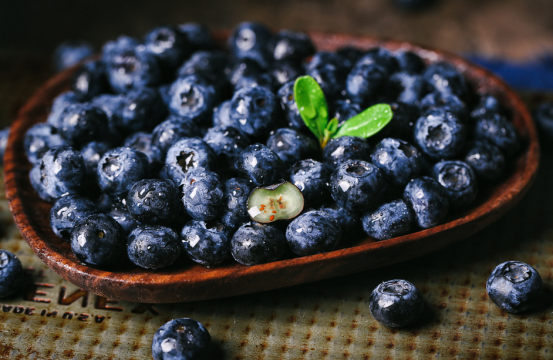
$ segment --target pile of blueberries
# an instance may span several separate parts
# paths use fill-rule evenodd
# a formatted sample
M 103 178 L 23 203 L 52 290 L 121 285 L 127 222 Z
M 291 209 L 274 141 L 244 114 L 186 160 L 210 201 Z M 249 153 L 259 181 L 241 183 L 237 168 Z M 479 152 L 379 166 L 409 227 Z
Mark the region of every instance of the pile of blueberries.
M 29 174 L 32 185 L 42 199 L 53 203 L 50 223 L 55 234 L 69 243 L 76 257 L 89 266 L 107 268 L 127 257 L 140 268 L 157 269 L 172 264 L 183 254 L 203 266 L 215 266 L 233 258 L 241 264 L 252 265 L 274 261 L 286 256 L 304 256 L 329 251 L 364 233 L 380 241 L 441 224 L 450 210 L 464 209 L 474 203 L 480 184 L 494 184 L 506 173 L 509 161 L 522 146 L 508 113 L 493 95 L 475 93 L 460 72 L 450 64 L 441 61 L 427 66 L 419 56 L 407 51 L 394 52 L 378 47 L 366 51 L 347 46 L 334 52 L 318 51 L 305 33 L 284 30 L 274 33 L 260 23 L 239 23 L 228 40 L 228 50 L 220 50 L 207 29 L 197 24 L 158 27 L 147 34 L 143 41 L 124 36 L 104 44 L 100 58 L 86 62 L 73 76 L 72 89 L 56 97 L 46 122 L 30 127 L 23 142 L 29 160 L 34 166 Z M 301 75 L 310 75 L 320 84 L 332 115 L 341 123 L 376 103 L 389 103 L 393 111 L 393 119 L 380 133 L 368 139 L 346 136 L 333 139 L 322 150 L 299 114 L 294 98 L 294 82 Z M 265 224 L 251 221 L 246 204 L 252 189 L 277 183 L 287 179 L 300 189 L 304 198 L 304 212 L 294 219 Z

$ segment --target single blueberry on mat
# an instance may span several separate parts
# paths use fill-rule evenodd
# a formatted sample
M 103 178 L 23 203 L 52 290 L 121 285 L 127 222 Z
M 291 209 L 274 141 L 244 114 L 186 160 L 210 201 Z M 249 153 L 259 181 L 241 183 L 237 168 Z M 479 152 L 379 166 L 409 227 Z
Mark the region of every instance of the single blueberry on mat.
M 370 236 L 378 240 L 384 240 L 407 234 L 411 230 L 414 220 L 410 210 L 403 200 L 396 200 L 382 205 L 374 211 L 368 212 L 363 215 L 361 219 L 365 233 Z
M 497 114 L 487 115 L 487 114 L 477 119 L 474 129 L 474 138 L 477 140 L 486 141 L 498 147 L 507 156 L 512 156 L 519 150 L 521 143 L 517 130 L 512 123 L 507 120 L 504 116 Z
M 105 192 L 112 195 L 121 195 L 127 192 L 132 186 L 136 182 L 147 177 L 149 170 L 149 163 L 148 158 L 144 153 L 128 147 L 121 147 L 106 152 L 102 157 L 98 163 L 97 169 L 99 186 Z
M 463 122 L 455 114 L 439 108 L 434 108 L 426 113 L 418 119 L 415 125 L 414 136 L 415 143 L 419 146 L 422 152 L 434 160 L 445 159 L 450 159 L 459 155 L 463 149 L 467 136 L 467 129 Z
M 497 266 L 493 271 L 487 281 L 486 288 L 489 298 L 501 309 L 511 313 L 518 313 L 526 311 L 537 306 L 540 300 L 543 290 L 542 280 L 538 272 L 531 266 L 525 263 L 517 261 L 508 261 Z
M 217 221 L 190 221 L 183 228 L 181 234 L 183 249 L 192 260 L 202 265 L 209 267 L 215 266 L 225 261 L 231 257 L 230 248 L 230 237 L 224 225 Z
M 313 210 L 305 213 L 294 219 L 288 226 L 286 230 L 286 239 L 288 247 L 293 253 L 299 256 L 306 256 L 334 250 L 338 245 L 342 239 L 340 227 L 336 221 L 328 218 L 328 213 L 324 211 Z
M 302 192 L 306 205 L 310 207 L 313 207 L 322 203 L 329 198 L 330 193 L 329 188 L 330 176 L 330 172 L 326 166 L 322 163 L 312 159 L 307 159 L 296 162 L 290 169 L 290 181 Z
M 258 86 L 256 87 L 244 87 L 235 92 L 231 101 L 229 113 L 232 120 L 236 122 L 239 130 L 249 136 L 254 138 L 264 136 L 270 130 L 274 129 L 277 123 L 278 107 L 278 101 L 274 94 L 268 89 L 264 87 Z
M 178 189 L 171 180 L 143 179 L 133 184 L 127 195 L 127 207 L 132 216 L 142 223 L 154 225 L 170 225 L 173 221 L 180 213 L 180 194 Z
M 0 298 L 4 298 L 12 294 L 19 289 L 22 283 L 23 275 L 24 275 L 22 266 L 20 261 L 17 256 L 10 252 L 5 250 L 0 250 Z
M 347 160 L 363 160 L 367 161 L 370 160 L 371 152 L 371 147 L 365 139 L 351 136 L 345 136 L 332 139 L 328 142 L 323 151 L 323 159 L 325 164 L 332 170 L 336 169 L 341 163 Z
M 449 206 L 447 195 L 445 189 L 435 180 L 429 177 L 424 176 L 410 181 L 407 185 L 404 192 L 404 200 L 413 212 L 418 225 L 422 228 L 429 228 L 440 224 L 446 217 Z
M 72 251 L 79 260 L 88 265 L 102 268 L 116 265 L 124 253 L 126 244 L 125 240 L 125 235 L 120 225 L 111 217 L 102 213 L 90 215 L 78 221 L 73 228 L 70 235 L 71 245 Z
M 157 226 L 140 225 L 131 232 L 127 239 L 127 252 L 130 260 L 136 265 L 146 269 L 159 269 L 173 264 L 179 256 L 181 252 L 181 247 L 179 237 L 174 231 L 167 227 L 156 225 Z
M 201 168 L 209 170 L 214 160 L 213 150 L 203 140 L 195 138 L 183 138 L 179 140 L 168 149 L 165 161 L 165 168 L 168 175 L 176 184 L 180 184 L 186 173 L 191 170 L 197 168 Z
M 371 155 L 371 162 L 381 170 L 389 182 L 395 186 L 404 186 L 413 178 L 417 177 L 421 171 L 420 154 L 418 150 L 413 146 L 405 141 L 391 138 L 385 138 L 376 145 Z
M 39 164 L 45 152 L 52 148 L 64 145 L 68 145 L 67 141 L 60 136 L 56 128 L 46 123 L 38 123 L 29 128 L 25 134 L 23 146 L 28 160 L 33 164 Z
M 440 161 L 434 165 L 431 171 L 431 176 L 441 184 L 445 189 L 448 199 L 451 208 L 463 208 L 473 203 L 477 195 L 479 187 L 476 176 L 472 168 L 466 163 L 462 161 Z
M 92 215 L 100 212 L 97 206 L 89 199 L 76 195 L 69 195 L 61 198 L 55 202 L 50 211 L 50 224 L 54 233 L 64 241 L 69 241 L 70 239 L 71 230 L 78 221 Z
M 360 160 L 347 160 L 339 165 L 332 175 L 330 180 L 332 198 L 336 201 L 337 204 L 347 209 L 359 212 L 368 210 L 377 205 L 383 195 L 383 189 L 386 189 L 386 181 L 383 174 L 379 168 L 368 162 Z
M 380 284 L 375 288 L 371 294 L 369 301 L 370 312 L 375 319 L 384 325 L 390 327 L 403 327 L 411 324 L 420 318 L 424 310 L 424 301 L 421 292 L 411 283 L 405 280 L 396 279 L 387 281 Z
M 281 128 L 271 133 L 270 137 L 267 141 L 267 147 L 277 154 L 283 162 L 286 167 L 289 167 L 298 161 L 304 159 L 315 157 L 318 155 L 320 148 L 316 141 L 311 137 L 309 137 L 293 129 L 287 128 Z
M 193 360 L 202 359 L 209 351 L 211 341 L 211 337 L 209 333 L 203 325 L 197 321 L 188 318 L 172 319 L 159 328 L 153 336 L 151 348 L 152 356 L 154 360 Z
M 254 186 L 267 185 L 273 184 L 285 176 L 284 164 L 278 155 L 262 144 L 252 144 L 243 151 L 239 155 L 235 165 L 237 170 L 242 176 L 250 181 Z
M 468 150 L 463 160 L 468 164 L 469 164 L 479 177 L 483 180 L 493 182 L 499 180 L 504 173 L 506 165 L 505 158 L 501 150 L 494 145 L 493 145 L 486 142 L 476 141 L 468 145 Z
M 231 241 L 231 252 L 234 259 L 241 264 L 248 266 L 272 262 L 278 260 L 283 256 L 286 249 L 286 238 L 279 228 L 273 225 L 251 222 L 243 225 L 236 231 Z

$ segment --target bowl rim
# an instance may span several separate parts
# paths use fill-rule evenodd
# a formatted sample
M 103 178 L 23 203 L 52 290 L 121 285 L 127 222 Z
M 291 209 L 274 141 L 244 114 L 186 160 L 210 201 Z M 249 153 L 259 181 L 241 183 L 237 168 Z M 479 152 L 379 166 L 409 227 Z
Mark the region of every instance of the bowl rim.
M 31 222 L 31 218 L 38 219 L 40 208 L 23 202 L 22 198 L 39 201 L 38 195 L 28 193 L 29 189 L 27 170 L 31 165 L 22 165 L 24 154 L 22 142 L 25 131 L 45 115 L 44 110 L 50 105 L 49 101 L 64 90 L 72 73 L 78 69 L 78 65 L 54 76 L 38 89 L 18 113 L 9 136 L 4 162 L 5 187 L 7 199 L 16 224 L 30 247 L 48 267 L 73 284 L 107 298 L 150 303 L 169 303 L 217 298 L 273 289 L 347 274 L 409 259 L 428 252 L 424 245 L 431 245 L 433 251 L 459 240 L 483 228 L 499 218 L 522 198 L 535 179 L 539 161 L 539 144 L 537 132 L 528 110 L 518 95 L 502 80 L 490 72 L 456 55 L 403 41 L 388 40 L 378 37 L 308 32 L 319 50 L 329 50 L 338 46 L 351 45 L 366 49 L 381 45 L 391 50 L 405 50 L 414 51 L 429 62 L 444 60 L 452 64 L 471 80 L 477 89 L 493 89 L 498 92 L 504 105 L 508 103 L 513 112 L 513 122 L 526 142 L 526 148 L 517 156 L 515 169 L 489 194 L 487 199 L 464 216 L 434 227 L 384 241 L 374 242 L 348 247 L 320 254 L 282 260 L 250 267 L 236 264 L 210 269 L 200 269 L 197 265 L 175 272 L 169 268 L 154 272 L 156 276 L 152 278 L 152 272 L 139 269 L 121 273 L 91 268 L 61 254 L 53 241 L 41 238 L 40 233 L 55 236 L 52 231 Z M 215 37 L 220 43 L 229 35 L 228 31 L 213 32 Z M 393 256 L 399 247 L 405 253 Z

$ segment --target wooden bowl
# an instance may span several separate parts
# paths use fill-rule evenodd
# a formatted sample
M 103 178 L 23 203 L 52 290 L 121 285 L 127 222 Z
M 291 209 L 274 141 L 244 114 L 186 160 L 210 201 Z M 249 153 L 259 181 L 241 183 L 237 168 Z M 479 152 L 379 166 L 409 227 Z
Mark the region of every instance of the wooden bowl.
M 456 66 L 478 92 L 494 94 L 512 113 L 512 119 L 525 143 L 524 149 L 515 160 L 513 168 L 508 177 L 495 187 L 481 194 L 476 205 L 439 226 L 381 242 L 369 238 L 345 245 L 349 247 L 317 255 L 288 259 L 250 267 L 231 262 L 212 270 L 186 261 L 158 271 L 151 271 L 133 267 L 114 272 L 99 270 L 84 266 L 74 256 L 68 243 L 64 243 L 52 232 L 49 222 L 50 204 L 42 202 L 31 186 L 28 177 L 31 166 L 27 160 L 23 148 L 24 133 L 34 124 L 45 121 L 49 107 L 56 96 L 68 88 L 74 68 L 57 75 L 40 88 L 20 111 L 13 125 L 5 155 L 5 185 L 8 201 L 16 223 L 25 239 L 33 250 L 49 267 L 71 283 L 107 298 L 146 303 L 170 303 L 217 298 L 269 290 L 348 274 L 399 262 L 431 252 L 464 238 L 482 229 L 502 216 L 522 198 L 534 180 L 539 163 L 539 145 L 535 127 L 528 111 L 519 97 L 501 80 L 489 72 L 457 56 L 443 52 L 424 48 L 409 43 L 366 37 L 311 33 L 312 38 L 319 50 L 334 50 L 347 44 L 366 49 L 376 46 L 384 46 L 391 50 L 403 49 L 414 51 L 429 63 L 444 60 Z M 218 33 L 215 37 L 223 43 L 228 33 Z

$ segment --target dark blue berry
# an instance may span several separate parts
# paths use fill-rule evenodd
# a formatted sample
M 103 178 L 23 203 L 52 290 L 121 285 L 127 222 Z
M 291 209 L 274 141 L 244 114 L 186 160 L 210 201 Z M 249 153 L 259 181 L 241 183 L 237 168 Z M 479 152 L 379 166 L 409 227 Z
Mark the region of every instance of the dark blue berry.
M 172 145 L 182 138 L 191 138 L 199 135 L 200 131 L 195 123 L 187 119 L 172 115 L 155 127 L 152 133 L 152 145 L 157 147 L 164 153 L 166 153 Z
M 86 167 L 86 171 L 87 175 L 92 175 L 95 179 L 97 176 L 97 165 L 104 153 L 110 149 L 109 143 L 93 141 L 84 146 L 81 150 L 81 155 L 83 158 Z
M 310 207 L 314 207 L 322 203 L 329 198 L 329 194 L 330 172 L 326 166 L 322 163 L 311 159 L 307 159 L 296 162 L 290 169 L 290 180 L 302 193 L 306 206 Z
M 133 89 L 157 85 L 161 80 L 162 73 L 156 57 L 141 45 L 137 46 L 133 46 L 129 44 L 127 44 L 107 50 L 104 55 L 107 67 L 108 80 L 113 90 L 119 93 L 125 93 Z
M 181 66 L 178 71 L 178 77 L 185 77 L 189 75 L 199 75 L 208 79 L 212 84 L 216 84 L 216 87 L 221 88 L 226 86 L 227 82 L 225 70 L 229 62 L 228 56 L 223 51 L 201 51 L 195 53 L 185 62 Z
M 431 173 L 432 177 L 440 183 L 445 189 L 448 199 L 451 208 L 459 208 L 466 207 L 473 203 L 477 195 L 479 186 L 476 176 L 472 168 L 466 163 L 462 161 L 440 161 L 433 166 Z
M 159 269 L 173 264 L 179 256 L 181 252 L 181 248 L 179 237 L 174 231 L 167 227 L 161 226 L 156 226 L 140 225 L 131 232 L 127 239 L 127 253 L 130 260 L 136 265 L 146 269 Z
M 80 102 L 75 93 L 71 91 L 66 91 L 56 97 L 53 102 L 52 106 L 46 122 L 52 126 L 56 129 L 60 127 L 60 119 L 63 112 L 69 105 Z
M 56 235 L 65 241 L 69 241 L 72 228 L 73 228 L 76 222 L 100 211 L 92 201 L 78 195 L 69 195 L 61 198 L 55 202 L 50 211 L 50 224 L 53 231 Z
M 231 119 L 230 114 L 230 108 L 231 102 L 232 101 L 228 100 L 223 102 L 213 109 L 213 126 L 219 126 L 224 128 L 227 127 L 231 127 L 238 128 L 237 121 Z
M 392 137 L 408 141 L 412 141 L 413 137 L 415 124 L 420 116 L 420 111 L 418 106 L 413 105 L 400 102 L 389 103 L 393 113 L 392 119 L 379 133 L 375 134 L 377 138 Z
M 364 64 L 375 64 L 383 68 L 388 75 L 389 75 L 399 70 L 399 63 L 395 56 L 388 49 L 381 47 L 376 47 L 367 51 L 363 56 L 357 63 L 357 65 Z
M 506 113 L 504 109 L 497 98 L 494 96 L 489 94 L 485 94 L 480 97 L 478 103 L 472 110 L 470 114 L 471 117 L 476 118 L 489 114 L 492 115 L 496 113 L 502 114 Z
M 55 49 L 52 60 L 53 60 L 54 69 L 58 72 L 75 65 L 84 59 L 94 54 L 94 47 L 90 43 L 80 40 L 82 41 L 66 41 L 62 43 Z
M 23 277 L 24 273 L 21 263 L 17 256 L 10 252 L 5 250 L 0 250 L 0 298 L 5 298 L 12 294 L 18 290 L 22 284 Z
M 411 74 L 418 74 L 425 70 L 425 64 L 421 57 L 414 53 L 410 51 L 399 51 L 395 53 L 395 57 L 399 65 L 400 71 L 405 72 Z
M 46 123 L 38 123 L 27 130 L 24 139 L 24 147 L 28 160 L 33 164 L 39 164 L 44 154 L 50 149 L 58 146 L 67 145 L 67 142 L 59 134 L 56 128 Z
M 221 164 L 229 167 L 233 166 L 239 154 L 248 146 L 249 142 L 246 136 L 241 134 L 238 130 L 232 127 L 224 127 L 216 126 L 209 129 L 203 139 L 204 142 L 210 147 L 218 158 Z
M 523 312 L 535 307 L 539 304 L 543 290 L 542 280 L 538 272 L 531 266 L 525 263 L 517 261 L 508 261 L 497 266 L 492 272 L 486 283 L 486 288 L 489 298 L 501 309 L 511 313 L 518 313 Z
M 417 177 L 421 171 L 420 154 L 416 148 L 408 143 L 402 140 L 390 138 L 385 138 L 376 145 L 371 155 L 371 162 L 381 170 L 388 181 L 393 185 L 403 187 L 413 178 Z
M 249 196 L 251 192 L 252 188 L 248 180 L 237 178 L 231 178 L 225 182 L 223 204 L 227 205 L 225 207 L 221 219 L 222 223 L 229 228 L 237 228 L 250 219 L 248 213 L 247 205 Z
M 134 183 L 130 189 L 126 198 L 127 208 L 134 218 L 143 223 L 153 225 L 170 225 L 173 221 L 180 213 L 180 194 L 178 189 L 172 181 L 168 180 L 149 179 L 145 179 Z
M 327 52 L 318 52 L 313 57 L 310 63 L 307 65 L 306 74 L 314 78 L 320 86 L 328 102 L 334 101 L 340 94 L 344 86 L 346 79 L 346 69 L 343 64 L 343 60 L 338 54 Z
M 286 83 L 291 81 L 295 81 L 298 77 L 304 74 L 304 71 L 300 64 L 290 61 L 278 61 L 274 62 L 269 70 L 269 73 L 272 79 L 272 88 L 279 89 Z
M 379 168 L 368 162 L 360 160 L 347 160 L 339 165 L 332 175 L 330 183 L 331 187 L 331 195 L 338 205 L 353 211 L 359 212 L 368 210 L 377 205 L 383 195 L 383 189 L 386 188 L 386 181 L 383 174 Z
M 329 214 L 329 218 L 337 222 L 341 229 L 342 233 L 342 241 L 345 242 L 357 238 L 361 231 L 360 220 L 358 214 L 350 210 L 341 207 L 334 203 L 334 204 L 323 207 L 318 210 L 327 212 Z
M 512 123 L 507 120 L 504 116 L 497 114 L 489 115 L 487 114 L 477 119 L 474 129 L 474 139 L 479 140 L 486 141 L 496 146 L 507 156 L 512 156 L 520 149 L 520 140 L 516 129 Z
M 269 47 L 272 36 L 271 31 L 265 26 L 258 23 L 250 22 L 243 22 L 234 28 L 233 32 L 228 40 L 228 47 L 233 57 L 240 59 L 249 58 L 259 63 L 263 68 L 267 68 L 272 58 Z
M 192 319 L 186 318 L 174 319 L 166 323 L 157 330 L 153 337 L 151 349 L 153 360 L 193 360 L 200 359 L 209 352 L 209 348 L 211 341 L 211 337 L 209 333 L 202 324 Z
M 178 78 L 171 86 L 169 93 L 170 96 L 169 111 L 173 114 L 194 122 L 200 126 L 211 119 L 213 108 L 216 104 L 218 100 L 215 87 L 204 78 L 198 75 L 189 75 L 182 78 Z
M 302 118 L 297 107 L 294 96 L 294 85 L 295 81 L 289 81 L 281 87 L 278 91 L 277 95 L 280 101 L 280 104 L 283 111 L 286 122 L 288 125 L 290 127 L 297 130 L 303 130 L 307 129 L 307 128 Z
M 158 148 L 152 144 L 152 140 L 153 134 L 149 133 L 142 132 L 138 132 L 129 136 L 124 142 L 124 147 L 130 147 L 139 151 L 143 153 L 148 157 L 149 163 L 149 168 L 151 173 L 159 171 L 159 170 L 165 161 L 165 154 Z
M 45 200 L 51 202 L 64 196 L 78 193 L 80 189 L 87 171 L 82 157 L 79 152 L 70 147 L 64 146 L 58 146 L 47 151 L 42 158 L 41 162 L 33 167 L 29 175 L 32 185 L 40 196 Z
M 135 48 L 141 44 L 137 39 L 130 37 L 122 35 L 118 39 L 106 42 L 102 49 L 102 60 L 107 64 L 111 62 L 113 58 L 127 50 L 131 50 Z
M 413 212 L 418 225 L 422 228 L 429 228 L 440 224 L 445 218 L 449 208 L 449 204 L 445 189 L 435 180 L 429 177 L 421 177 L 410 181 L 406 187 L 404 193 L 404 200 Z
M 225 69 L 225 71 L 228 80 L 232 86 L 235 86 L 242 81 L 243 78 L 255 78 L 260 76 L 264 74 L 263 68 L 255 61 L 247 58 L 243 59 L 240 59 L 233 62 Z
M 387 89 L 390 97 L 400 102 L 414 105 L 418 105 L 426 92 L 425 84 L 422 78 L 422 76 L 405 72 L 399 72 L 391 76 L 387 85 Z
M 424 72 L 423 77 L 427 85 L 428 92 L 436 92 L 453 94 L 464 100 L 467 93 L 467 88 L 464 77 L 460 73 L 453 65 L 445 62 L 438 62 L 428 66 Z
M 336 221 L 328 218 L 328 213 L 324 211 L 313 210 L 305 213 L 294 219 L 288 226 L 286 230 L 286 238 L 288 247 L 295 255 L 302 256 L 312 255 L 334 250 L 338 245 L 342 239 L 340 227 Z
M 105 64 L 99 60 L 94 61 L 90 61 L 80 68 L 75 73 L 72 78 L 72 83 L 71 88 L 76 97 L 81 101 L 89 101 L 94 97 L 109 90 L 109 85 L 107 80 Z
M 334 117 L 338 119 L 339 126 L 343 125 L 346 121 L 353 117 L 357 115 L 361 112 L 361 108 L 359 104 L 346 100 L 340 100 L 335 102 L 334 107 Z
M 126 94 L 120 117 L 114 117 L 112 121 L 117 129 L 124 134 L 129 134 L 134 132 L 147 131 L 149 132 L 165 118 L 167 112 L 165 106 L 159 93 L 156 89 L 148 88 L 140 88 L 142 89 L 131 90 Z
M 421 292 L 411 283 L 405 280 L 396 279 L 384 282 L 378 285 L 371 294 L 369 301 L 370 312 L 375 319 L 386 326 L 391 327 L 403 327 L 411 324 L 420 318 L 424 310 L 424 301 Z
M 124 232 L 125 236 L 128 236 L 134 229 L 140 225 L 140 223 L 129 211 L 127 206 L 127 202 L 126 198 L 118 199 L 114 199 L 104 206 L 104 211 L 111 217 L 121 226 Z
M 315 47 L 309 36 L 305 33 L 286 30 L 282 30 L 273 36 L 271 46 L 274 60 L 279 61 L 292 61 L 298 63 L 315 53 Z
M 342 59 L 342 62 L 348 73 L 363 56 L 365 52 L 353 46 L 346 46 L 338 49 L 336 52 Z
M 272 262 L 278 260 L 283 256 L 286 249 L 286 238 L 279 228 L 273 225 L 263 224 L 252 222 L 243 225 L 237 230 L 231 240 L 231 253 L 234 259 L 241 264 L 248 266 Z
M 209 30 L 206 26 L 196 23 L 186 23 L 178 26 L 178 30 L 186 36 L 193 52 L 208 50 L 214 49 L 214 41 L 211 35 Z
M 361 104 L 365 106 L 375 102 L 379 94 L 383 92 L 384 86 L 388 77 L 386 70 L 381 66 L 375 63 L 363 63 L 359 62 L 352 70 L 347 77 L 346 86 L 347 98 L 354 102 Z
M 205 142 L 200 139 L 194 138 L 182 138 L 168 149 L 165 161 L 165 167 L 167 174 L 176 184 L 180 184 L 186 173 L 192 169 L 201 168 L 209 170 L 214 158 L 213 150 Z
M 486 142 L 476 141 L 468 146 L 469 149 L 464 157 L 464 161 L 469 164 L 479 177 L 483 180 L 493 182 L 501 178 L 505 171 L 505 167 L 506 165 L 504 156 L 500 149 L 493 145 Z
M 467 135 L 466 125 L 453 113 L 437 108 L 429 111 L 418 119 L 415 125 L 414 136 L 415 141 L 424 154 L 435 160 L 444 159 L 450 159 L 459 155 L 463 149 Z
M 380 240 L 385 240 L 407 234 L 413 226 L 414 220 L 409 208 L 403 200 L 396 200 L 382 205 L 374 211 L 368 212 L 363 215 L 361 219 L 365 233 L 371 237 Z
M 123 110 L 126 105 L 126 97 L 121 94 L 116 95 L 104 94 L 94 98 L 90 103 L 102 109 L 108 118 L 108 123 L 107 138 L 103 139 L 104 141 L 108 142 L 113 146 L 118 146 L 123 138 L 121 131 L 118 127 L 118 124 L 123 124 L 122 118 Z
M 145 49 L 157 58 L 159 64 L 166 76 L 174 76 L 174 72 L 184 59 L 190 56 L 192 49 L 186 36 L 175 27 L 169 26 L 163 26 L 154 29 L 145 36 L 144 43 Z
M 423 113 L 427 112 L 432 109 L 439 108 L 443 109 L 447 111 L 455 114 L 461 119 L 465 119 L 467 116 L 467 110 L 464 102 L 460 98 L 453 94 L 449 93 L 432 92 L 427 95 L 422 99 L 420 103 L 420 107 Z
M 361 138 L 348 136 L 338 137 L 329 141 L 324 149 L 323 154 L 324 163 L 332 170 L 336 169 L 344 161 L 352 159 L 365 160 L 370 160 L 371 150 L 370 146 L 366 140 Z
M 222 223 L 215 221 L 190 221 L 184 227 L 181 233 L 181 237 L 184 250 L 192 260 L 202 265 L 209 267 L 215 266 L 231 258 L 230 247 L 230 237 L 225 227 Z
M 112 218 L 105 214 L 100 213 L 98 214 L 93 214 L 78 221 L 73 228 L 70 235 L 72 250 L 78 260 L 90 266 L 103 268 L 116 265 L 124 253 L 126 244 L 124 232 L 120 225 Z
M 102 140 L 105 136 L 106 130 L 108 126 L 108 119 L 104 111 L 100 108 L 89 103 L 76 103 L 68 106 L 61 116 L 60 121 L 59 133 L 67 142 L 76 146 L 81 146 L 91 141 Z
M 303 134 L 293 129 L 287 128 L 281 128 L 271 133 L 271 135 L 267 142 L 267 147 L 277 154 L 284 163 L 285 166 L 289 167 L 298 161 L 302 159 L 317 157 L 318 153 L 320 150 L 319 146 L 314 139 Z
M 134 183 L 147 177 L 149 170 L 149 163 L 148 158 L 144 153 L 128 147 L 121 147 L 109 151 L 104 154 L 98 163 L 97 169 L 99 186 L 105 192 L 112 195 L 123 195 L 131 188 Z
M 274 94 L 269 89 L 259 86 L 254 87 L 248 87 L 242 88 L 234 93 L 230 106 L 230 116 L 240 131 L 251 137 L 261 137 L 276 126 L 278 118 L 278 101 Z
M 187 213 L 195 220 L 203 220 L 205 221 L 215 219 L 224 210 L 223 200 L 224 192 L 219 176 L 215 173 L 207 171 L 204 169 L 196 169 L 187 174 L 181 183 L 183 195 L 182 200 Z
M 254 186 L 267 185 L 273 184 L 285 176 L 283 163 L 279 156 L 267 147 L 261 144 L 255 144 L 248 147 L 239 154 L 235 167 L 242 176 L 250 181 Z

